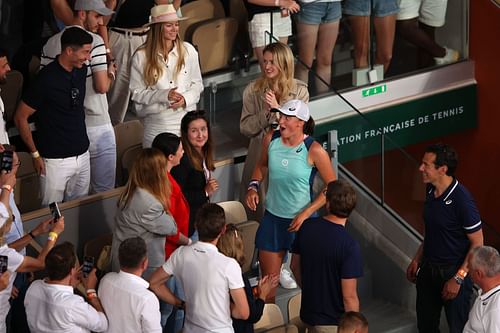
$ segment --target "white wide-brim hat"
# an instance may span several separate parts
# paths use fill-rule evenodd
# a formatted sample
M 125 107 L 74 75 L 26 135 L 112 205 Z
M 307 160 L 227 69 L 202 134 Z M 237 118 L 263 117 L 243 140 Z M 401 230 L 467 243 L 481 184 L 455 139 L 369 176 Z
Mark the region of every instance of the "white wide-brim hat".
M 143 26 L 149 26 L 158 23 L 173 22 L 185 20 L 188 18 L 186 17 L 179 17 L 176 10 L 172 4 L 167 4 L 163 5 L 158 5 L 151 8 L 151 10 L 148 23 Z

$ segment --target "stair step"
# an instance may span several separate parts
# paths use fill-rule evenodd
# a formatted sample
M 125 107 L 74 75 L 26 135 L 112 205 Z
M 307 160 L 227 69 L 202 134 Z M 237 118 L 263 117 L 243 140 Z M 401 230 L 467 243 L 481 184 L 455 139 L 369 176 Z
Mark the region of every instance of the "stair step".
M 384 300 L 378 299 L 371 299 L 367 300 L 361 300 L 361 311 L 366 317 L 369 323 L 369 329 L 370 333 L 417 333 L 416 317 L 404 308 Z

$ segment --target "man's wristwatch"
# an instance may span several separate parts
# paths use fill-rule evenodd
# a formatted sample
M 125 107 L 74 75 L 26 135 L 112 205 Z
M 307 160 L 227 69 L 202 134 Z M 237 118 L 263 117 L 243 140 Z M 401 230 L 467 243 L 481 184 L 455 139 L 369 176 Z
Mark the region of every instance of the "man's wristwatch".
M 455 282 L 460 285 L 462 285 L 464 281 L 464 279 L 458 275 L 455 275 L 454 278 Z

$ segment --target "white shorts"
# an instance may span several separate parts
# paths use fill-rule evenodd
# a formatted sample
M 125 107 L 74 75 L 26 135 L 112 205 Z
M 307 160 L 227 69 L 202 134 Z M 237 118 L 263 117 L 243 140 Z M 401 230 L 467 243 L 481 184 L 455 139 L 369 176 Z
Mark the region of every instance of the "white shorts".
M 270 26 L 270 13 L 255 14 L 249 24 L 248 28 L 251 42 L 253 48 L 262 47 L 270 43 L 270 35 L 271 31 Z M 273 27 L 272 31 L 273 39 L 273 43 L 277 39 L 290 36 L 292 32 L 291 20 L 290 16 L 282 17 L 280 12 L 273 12 Z
M 416 18 L 418 17 L 419 21 L 431 27 L 442 27 L 445 23 L 446 9 L 448 0 L 400 0 L 399 5 L 399 12 L 397 16 L 397 20 L 406 20 Z

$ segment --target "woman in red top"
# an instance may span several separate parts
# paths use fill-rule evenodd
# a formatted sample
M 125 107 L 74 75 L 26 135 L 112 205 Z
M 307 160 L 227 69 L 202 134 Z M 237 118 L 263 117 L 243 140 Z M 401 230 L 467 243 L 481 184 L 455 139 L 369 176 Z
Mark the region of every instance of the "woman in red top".
M 181 245 L 187 245 L 191 243 L 191 240 L 186 236 L 188 235 L 189 219 L 190 212 L 188 203 L 182 192 L 180 187 L 170 173 L 171 169 L 179 164 L 184 152 L 180 138 L 176 135 L 171 133 L 162 133 L 156 136 L 151 146 L 163 152 L 167 159 L 167 168 L 169 181 L 171 182 L 171 186 L 172 192 L 170 198 L 170 213 L 173 217 L 177 225 L 177 234 L 175 235 L 166 237 L 165 249 L 166 259 L 171 255 L 174 250 Z

